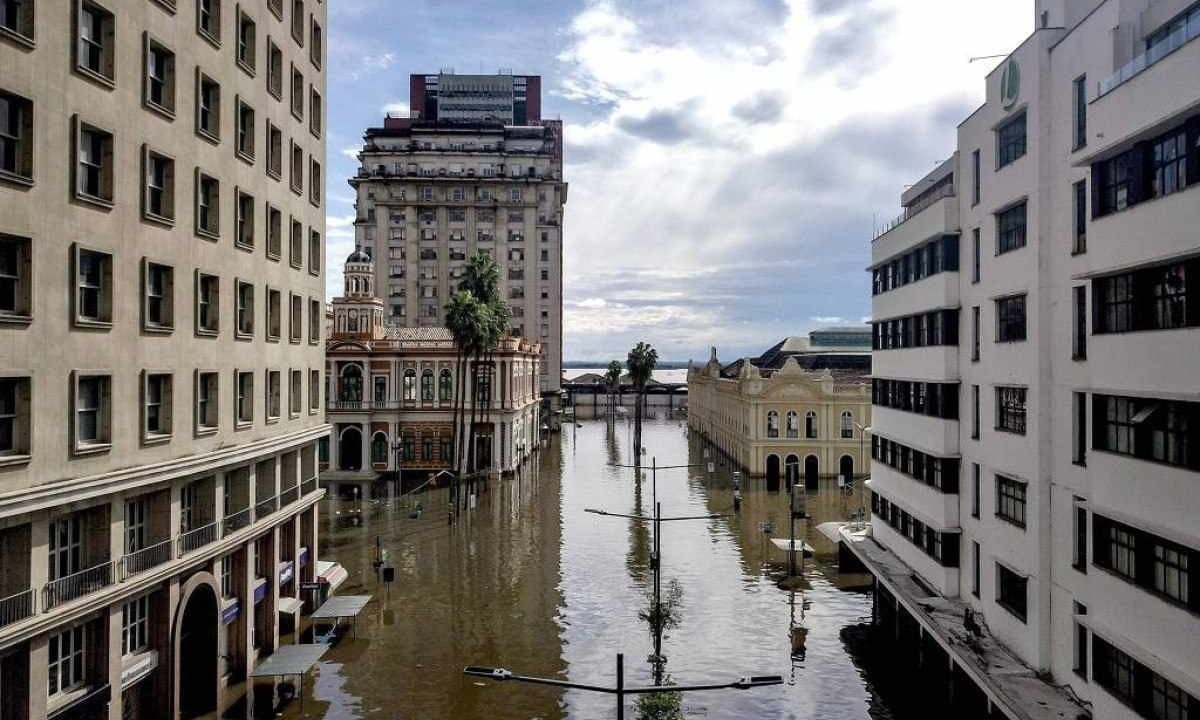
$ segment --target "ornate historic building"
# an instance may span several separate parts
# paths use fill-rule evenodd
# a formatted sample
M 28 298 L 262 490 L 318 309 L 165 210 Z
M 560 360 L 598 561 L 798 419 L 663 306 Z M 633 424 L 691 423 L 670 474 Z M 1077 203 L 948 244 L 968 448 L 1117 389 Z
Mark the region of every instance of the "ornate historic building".
M 456 387 L 459 362 L 453 337 L 445 327 L 398 327 L 384 324 L 384 301 L 374 295 L 375 271 L 370 256 L 358 249 L 345 262 L 345 295 L 332 301 L 333 330 L 327 343 L 327 416 L 333 427 L 332 438 L 322 449 L 322 480 L 337 489 L 357 487 L 364 496 L 378 480 L 402 477 L 410 487 L 453 466 Z M 537 370 L 542 346 L 523 338 L 505 338 L 487 360 L 480 363 L 477 376 L 468 379 L 465 428 L 469 428 L 474 413 L 474 449 L 478 465 L 500 473 L 512 473 L 536 448 L 542 424 Z M 468 438 L 458 444 L 466 456 Z
M 719 363 L 715 347 L 706 366 L 688 369 L 688 424 L 752 475 L 765 476 L 771 485 L 791 471 L 811 489 L 822 479 L 858 478 L 867 472 L 870 446 L 864 442 L 863 429 L 870 426 L 870 330 L 832 328 L 812 332 L 809 337 L 789 337 L 757 358 L 739 360 L 724 367 Z

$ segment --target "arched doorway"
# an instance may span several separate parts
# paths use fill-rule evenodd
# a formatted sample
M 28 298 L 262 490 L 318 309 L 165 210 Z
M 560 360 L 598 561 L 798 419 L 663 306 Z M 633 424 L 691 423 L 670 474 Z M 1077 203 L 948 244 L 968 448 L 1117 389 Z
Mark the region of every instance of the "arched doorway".
M 766 461 L 766 473 L 767 489 L 770 491 L 778 491 L 780 488 L 780 461 L 777 455 L 772 454 L 767 456 Z
M 840 458 L 839 465 L 839 474 L 844 480 L 848 484 L 853 481 L 854 463 L 853 458 L 848 455 L 844 455 Z
M 178 717 L 187 720 L 213 713 L 217 710 L 218 690 L 217 672 L 219 612 L 214 579 L 209 573 L 196 573 L 181 589 L 181 604 L 176 616 L 175 627 L 176 664 L 174 671 L 177 691 L 176 698 Z
M 813 455 L 808 455 L 804 461 L 804 476 L 805 488 L 808 490 L 814 490 L 818 489 L 818 475 L 819 469 L 817 456 Z
M 355 471 L 362 469 L 362 433 L 357 427 L 348 427 L 343 430 L 339 438 L 338 461 L 338 470 Z
M 784 464 L 784 476 L 789 488 L 794 484 L 799 482 L 800 474 L 800 468 L 799 459 L 795 454 L 791 454 L 786 457 Z

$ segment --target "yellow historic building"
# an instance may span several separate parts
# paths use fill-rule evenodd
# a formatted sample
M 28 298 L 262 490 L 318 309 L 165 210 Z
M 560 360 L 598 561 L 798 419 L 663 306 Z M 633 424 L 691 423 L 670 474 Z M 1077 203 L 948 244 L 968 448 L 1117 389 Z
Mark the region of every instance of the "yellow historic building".
M 770 484 L 778 483 L 794 466 L 797 480 L 802 476 L 806 487 L 815 488 L 821 480 L 860 478 L 868 472 L 870 447 L 863 433 L 869 434 L 871 405 L 869 377 L 871 337 L 869 329 L 828 328 L 785 339 L 756 358 L 743 358 L 724 366 L 719 362 L 715 347 L 705 366 L 688 368 L 689 427 L 754 476 L 765 476 Z

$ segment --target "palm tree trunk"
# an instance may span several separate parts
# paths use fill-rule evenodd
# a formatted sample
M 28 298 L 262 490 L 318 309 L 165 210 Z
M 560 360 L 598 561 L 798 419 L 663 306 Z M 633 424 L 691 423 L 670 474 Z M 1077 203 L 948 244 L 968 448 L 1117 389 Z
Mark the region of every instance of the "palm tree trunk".
M 470 423 L 468 430 L 467 462 L 468 484 L 468 493 L 474 487 L 474 474 L 476 465 L 475 428 L 479 394 L 478 389 L 478 354 L 468 361 L 468 373 L 470 377 L 470 398 L 471 402 Z
M 462 357 L 461 347 L 456 344 L 455 387 L 452 399 L 453 407 L 453 432 L 452 451 L 454 455 L 451 461 L 451 467 L 455 476 L 451 492 L 451 500 L 453 505 L 457 506 L 457 479 L 460 474 L 461 466 L 460 459 L 461 436 L 460 429 L 462 398 L 463 389 L 459 377 L 461 373 Z

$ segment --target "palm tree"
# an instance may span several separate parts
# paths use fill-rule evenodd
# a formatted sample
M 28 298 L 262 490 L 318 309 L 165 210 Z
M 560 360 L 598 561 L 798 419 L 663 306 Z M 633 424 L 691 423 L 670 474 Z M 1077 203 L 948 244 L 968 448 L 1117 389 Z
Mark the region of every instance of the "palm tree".
M 623 369 L 621 363 L 616 360 L 612 360 L 609 364 L 605 373 L 604 378 L 608 391 L 609 407 L 610 419 L 614 412 L 614 397 L 618 389 Z
M 628 354 L 626 363 L 636 395 L 635 400 L 635 420 L 634 445 L 635 465 L 640 463 L 642 448 L 641 440 L 642 432 L 642 423 L 645 401 L 645 388 L 650 379 L 658 358 L 656 350 L 652 346 L 640 341 Z
M 446 325 L 455 340 L 456 356 L 454 407 L 454 451 L 455 455 L 453 465 L 456 479 L 461 476 L 463 455 L 462 451 L 464 434 L 461 424 L 465 421 L 467 392 L 467 362 L 481 342 L 483 333 L 483 321 L 478 300 L 470 292 L 459 290 L 453 294 L 445 309 L 446 313 Z

